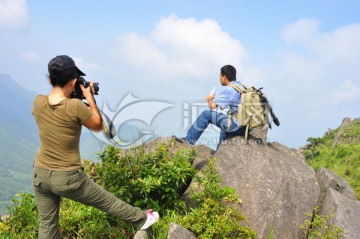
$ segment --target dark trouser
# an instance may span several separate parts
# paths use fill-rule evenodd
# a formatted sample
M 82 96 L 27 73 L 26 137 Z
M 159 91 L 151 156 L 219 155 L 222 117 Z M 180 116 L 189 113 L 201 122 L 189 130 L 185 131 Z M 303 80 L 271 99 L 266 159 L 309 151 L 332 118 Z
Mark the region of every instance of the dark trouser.
M 210 123 L 215 125 L 221 129 L 220 135 L 219 142 L 216 148 L 217 150 L 222 141 L 223 141 L 229 136 L 236 136 L 245 134 L 245 128 L 238 125 L 233 119 L 229 119 L 227 115 L 211 110 L 206 110 L 201 113 L 193 124 L 189 129 L 186 137 L 187 141 L 191 144 L 195 144 Z
M 33 180 L 33 186 L 40 218 L 40 222 L 38 239 L 60 239 L 59 224 L 59 217 L 60 199 L 63 197 L 71 199 L 87 205 L 93 206 L 114 216 L 122 219 L 131 223 L 135 226 L 139 228 L 145 223 L 147 217 L 146 212 L 141 210 L 140 208 L 134 207 L 124 202 L 111 193 L 105 190 L 84 174 L 81 170 L 75 171 L 55 171 L 42 169 L 34 167 Z

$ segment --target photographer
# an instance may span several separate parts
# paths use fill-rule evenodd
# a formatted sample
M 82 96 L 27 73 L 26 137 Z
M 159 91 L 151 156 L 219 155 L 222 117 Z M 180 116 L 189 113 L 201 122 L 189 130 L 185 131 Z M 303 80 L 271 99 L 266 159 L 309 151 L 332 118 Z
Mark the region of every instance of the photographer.
M 37 207 L 39 212 L 40 222 L 38 238 L 45 239 L 60 239 L 59 222 L 59 213 L 61 197 L 68 198 L 87 205 L 93 206 L 114 216 L 130 222 L 139 229 L 147 229 L 158 220 L 159 216 L 157 212 L 145 211 L 124 202 L 98 185 L 85 175 L 81 168 L 79 145 L 82 124 L 91 130 L 98 131 L 102 129 L 103 122 L 93 97 L 94 87 L 93 81 L 88 88 L 82 84 L 77 84 L 77 79 L 85 74 L 77 68 L 73 59 L 65 55 L 54 57 L 48 64 L 49 80 L 53 88 L 49 95 L 38 95 L 34 100 L 32 113 L 37 123 L 41 143 L 34 162 L 33 185 Z M 79 99 L 71 96 L 77 86 L 81 89 L 83 97 L 87 101 L 89 108 Z

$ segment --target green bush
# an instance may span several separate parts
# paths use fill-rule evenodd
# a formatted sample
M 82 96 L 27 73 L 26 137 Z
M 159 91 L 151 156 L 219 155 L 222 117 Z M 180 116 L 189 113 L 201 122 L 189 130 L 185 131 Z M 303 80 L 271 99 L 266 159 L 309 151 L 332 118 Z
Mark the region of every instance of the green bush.
M 136 230 L 129 224 L 119 219 L 115 218 L 104 212 L 93 207 L 90 207 L 74 201 L 67 199 L 63 199 L 60 212 L 60 222 L 61 232 L 62 238 L 67 239 L 86 239 L 90 238 L 115 239 L 119 238 L 123 239 L 128 238 L 132 238 Z
M 38 216 L 34 196 L 25 192 L 21 194 L 17 194 L 12 200 L 13 205 L 9 207 L 9 219 L 2 223 L 3 227 L 0 231 L 0 238 L 5 239 L 33 239 L 37 238 L 37 230 L 38 226 L 37 224 L 38 220 Z
M 305 237 L 305 238 L 310 239 L 338 239 L 343 238 L 343 230 L 340 228 L 334 225 L 332 222 L 333 215 L 332 214 L 328 215 L 318 215 L 317 210 L 319 209 L 315 208 L 313 212 L 314 213 L 305 214 L 310 218 L 306 220 L 305 220 L 304 224 L 300 226 L 304 231 Z
M 171 143 L 159 144 L 154 153 L 146 153 L 144 148 L 140 146 L 132 149 L 126 153 L 122 153 L 120 149 L 114 146 L 110 146 L 100 154 L 101 164 L 96 167 L 94 176 L 95 180 L 105 188 L 123 200 L 133 205 L 143 208 L 152 208 L 155 210 L 164 211 L 175 207 L 182 206 L 181 196 L 195 174 L 195 170 L 192 165 L 192 162 L 195 157 L 195 153 L 194 149 L 183 149 L 173 153 Z
M 163 217 L 154 225 L 153 238 L 159 239 L 166 238 L 170 222 L 178 223 L 197 234 L 199 238 L 255 238 L 256 233 L 247 227 L 238 224 L 246 219 L 236 208 L 230 206 L 230 203 L 241 203 L 232 188 L 220 186 L 220 180 L 216 173 L 216 169 L 212 159 L 201 178 L 196 178 L 204 190 L 191 196 L 197 202 L 197 206 L 191 209 L 187 209 L 181 196 L 195 173 L 192 164 L 195 154 L 195 149 L 187 149 L 175 150 L 171 142 L 157 145 L 154 152 L 146 153 L 144 148 L 140 146 L 124 152 L 114 146 L 109 146 L 99 155 L 102 162 L 96 164 L 86 161 L 84 165 L 86 173 L 122 199 L 126 199 L 130 203 L 146 207 L 151 206 L 159 210 Z M 94 208 L 66 199 L 62 199 L 60 211 L 60 218 L 61 238 L 68 239 L 123 238 L 121 239 L 132 238 L 136 230 L 129 224 Z M 22 194 L 13 199 L 13 206 L 9 208 L 10 214 L 10 219 L 0 224 L 0 238 L 23 239 L 37 238 L 38 222 L 38 215 L 33 194 Z

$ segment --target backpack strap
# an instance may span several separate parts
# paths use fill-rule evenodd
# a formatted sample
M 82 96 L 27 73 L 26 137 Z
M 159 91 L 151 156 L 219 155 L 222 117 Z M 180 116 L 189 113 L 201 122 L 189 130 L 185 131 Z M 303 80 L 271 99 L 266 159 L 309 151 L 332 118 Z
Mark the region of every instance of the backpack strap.
M 240 86 L 239 86 L 235 84 L 230 84 L 229 86 L 235 89 L 239 94 L 243 94 L 246 93 L 247 89 L 247 87 L 240 83 L 244 88 L 243 90 Z M 250 121 L 252 120 L 249 120 L 246 126 L 245 133 L 245 140 L 247 141 L 250 128 Z M 229 121 L 231 117 L 230 115 L 229 119 Z
M 244 92 L 247 91 L 242 89 L 242 88 L 235 84 L 230 84 L 229 86 L 233 88 L 240 94 L 246 93 Z M 241 84 L 245 89 L 247 88 Z

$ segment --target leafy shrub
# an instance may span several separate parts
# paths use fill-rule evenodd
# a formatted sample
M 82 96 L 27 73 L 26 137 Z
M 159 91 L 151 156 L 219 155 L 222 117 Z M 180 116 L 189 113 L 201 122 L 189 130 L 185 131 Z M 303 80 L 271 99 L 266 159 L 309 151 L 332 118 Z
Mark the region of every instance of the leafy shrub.
M 126 198 L 131 203 L 146 208 L 150 205 L 161 212 L 161 219 L 153 227 L 153 238 L 160 239 L 166 239 L 170 221 L 182 225 L 197 234 L 199 238 L 255 238 L 256 233 L 247 227 L 238 225 L 246 219 L 235 207 L 229 205 L 241 202 L 232 188 L 220 186 L 220 180 L 216 173 L 216 169 L 211 159 L 203 177 L 197 179 L 204 191 L 193 194 L 193 200 L 197 201 L 197 206 L 191 209 L 187 209 L 184 201 L 181 197 L 190 180 L 194 177 L 195 171 L 192 166 L 192 162 L 195 156 L 195 149 L 187 149 L 175 150 L 171 142 L 158 145 L 154 152 L 146 153 L 142 146 L 126 151 L 122 151 L 114 146 L 107 147 L 100 155 L 101 163 L 93 163 L 85 161 L 85 172 L 122 199 Z M 112 238 L 123 239 L 132 238 L 136 230 L 129 224 L 92 207 L 86 206 L 68 199 L 62 199 L 60 211 L 61 239 L 93 239 L 101 238 L 108 239 Z M 0 239 L 37 239 L 38 221 L 38 215 L 33 194 L 21 194 L 13 200 L 13 205 L 10 209 L 10 219 L 0 224 Z
M 28 239 L 37 238 L 37 232 L 38 224 L 37 226 L 38 216 L 34 196 L 26 193 L 18 194 L 12 199 L 13 205 L 9 207 L 9 218 L 2 223 L 3 227 L 0 231 L 0 238 L 5 239 Z
M 135 228 L 134 228 L 129 224 L 120 219 L 115 218 L 104 212 L 93 207 L 87 206 L 69 199 L 63 199 L 61 206 L 60 214 L 60 218 L 61 232 L 62 238 L 71 239 L 80 239 L 97 238 L 108 239 L 112 238 L 115 239 L 119 238 L 123 239 L 128 238 L 132 238 L 135 232 Z
M 192 163 L 195 156 L 195 149 L 182 149 L 174 153 L 170 142 L 160 144 L 154 152 L 147 154 L 144 148 L 140 146 L 132 149 L 125 154 L 118 148 L 114 146 L 110 146 L 99 155 L 102 162 L 95 170 L 94 178 L 106 189 L 110 191 L 123 200 L 131 204 L 141 208 L 151 208 L 162 211 L 182 205 L 181 195 L 188 185 L 195 173 Z
M 305 220 L 304 224 L 300 226 L 304 231 L 305 235 L 305 238 L 310 239 L 338 239 L 343 238 L 343 230 L 340 228 L 334 225 L 331 221 L 333 217 L 333 214 L 321 216 L 317 214 L 317 212 L 318 208 L 315 208 L 313 212 L 314 213 L 310 213 L 306 214 L 310 219 Z

